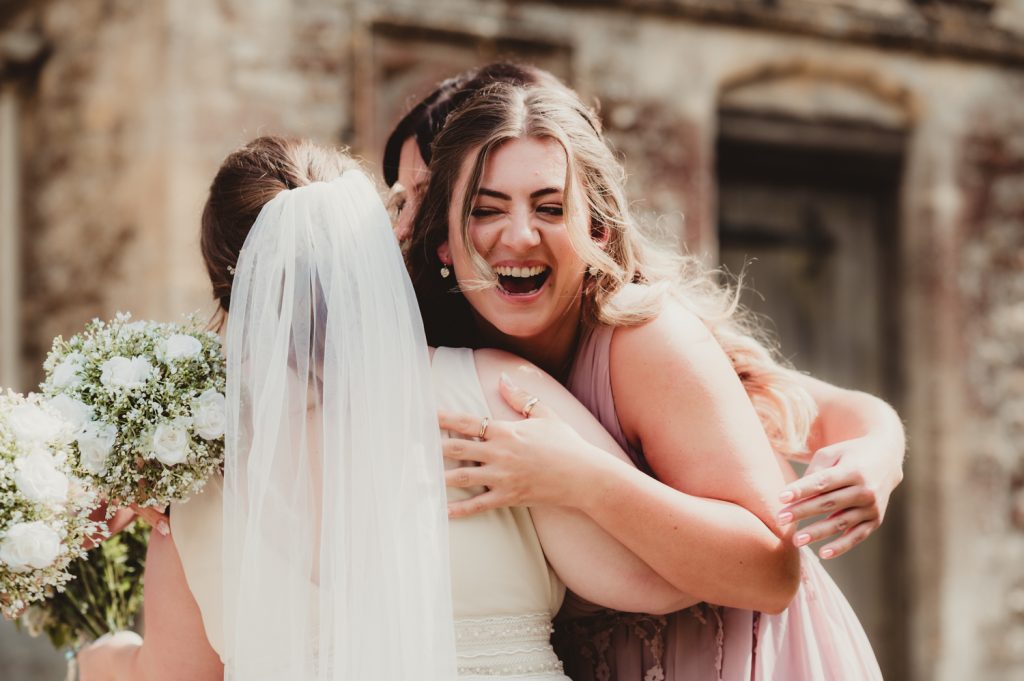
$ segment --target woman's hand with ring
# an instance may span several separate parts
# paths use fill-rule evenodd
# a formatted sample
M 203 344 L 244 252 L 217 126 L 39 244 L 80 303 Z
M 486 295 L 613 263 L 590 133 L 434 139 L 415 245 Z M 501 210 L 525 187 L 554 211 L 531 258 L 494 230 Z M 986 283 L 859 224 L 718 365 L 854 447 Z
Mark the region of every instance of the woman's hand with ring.
M 518 413 L 528 412 L 530 417 L 521 421 L 482 420 L 479 415 L 444 411 L 438 415 L 441 428 L 468 439 L 446 439 L 443 443 L 444 456 L 450 459 L 478 464 L 446 471 L 446 484 L 452 488 L 484 487 L 488 490 L 473 498 L 449 503 L 449 517 L 461 517 L 500 507 L 556 505 L 572 506 L 572 496 L 577 486 L 572 484 L 573 477 L 585 460 L 593 457 L 595 448 L 558 417 L 554 411 L 503 376 L 500 391 L 507 403 Z

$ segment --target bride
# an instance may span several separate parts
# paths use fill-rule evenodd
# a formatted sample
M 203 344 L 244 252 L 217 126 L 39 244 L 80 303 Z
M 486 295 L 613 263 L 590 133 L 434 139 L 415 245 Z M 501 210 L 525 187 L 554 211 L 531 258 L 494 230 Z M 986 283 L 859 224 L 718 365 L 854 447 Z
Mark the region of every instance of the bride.
M 224 477 L 211 480 L 201 495 L 171 508 L 171 533 L 152 535 L 146 570 L 145 640 L 124 632 L 93 645 L 78 656 L 82 681 L 193 679 L 442 680 L 493 677 L 566 680 L 550 644 L 551 617 L 559 609 L 567 586 L 585 598 L 616 610 L 664 613 L 697 602 L 671 586 L 583 515 L 561 507 L 499 509 L 448 522 L 436 409 L 491 415 L 472 425 L 479 439 L 486 439 L 489 419 L 524 418 L 507 407 L 496 389 L 502 374 L 516 369 L 518 381 L 599 449 L 626 457 L 590 414 L 555 381 L 538 370 L 523 372 L 524 361 L 502 352 L 427 347 L 418 308 L 386 212 L 373 184 L 344 153 L 302 141 L 263 136 L 227 157 L 213 182 L 202 219 L 202 251 L 226 324 L 228 421 Z M 465 499 L 482 490 L 451 488 L 446 497 Z

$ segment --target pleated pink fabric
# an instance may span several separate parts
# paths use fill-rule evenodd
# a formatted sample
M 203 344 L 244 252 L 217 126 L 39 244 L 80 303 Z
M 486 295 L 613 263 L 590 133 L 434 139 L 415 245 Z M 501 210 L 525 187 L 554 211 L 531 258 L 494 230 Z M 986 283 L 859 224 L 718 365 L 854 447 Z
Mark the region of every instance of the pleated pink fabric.
M 575 681 L 872 681 L 883 678 L 869 642 L 850 605 L 812 551 L 802 548 L 802 584 L 788 609 L 779 615 L 702 604 L 664 617 L 604 610 L 570 593 L 556 623 L 555 646 L 568 674 Z M 567 387 L 597 417 L 643 471 L 652 474 L 641 452 L 631 449 L 622 432 L 615 409 L 610 380 L 609 351 L 614 328 L 601 326 L 584 334 Z

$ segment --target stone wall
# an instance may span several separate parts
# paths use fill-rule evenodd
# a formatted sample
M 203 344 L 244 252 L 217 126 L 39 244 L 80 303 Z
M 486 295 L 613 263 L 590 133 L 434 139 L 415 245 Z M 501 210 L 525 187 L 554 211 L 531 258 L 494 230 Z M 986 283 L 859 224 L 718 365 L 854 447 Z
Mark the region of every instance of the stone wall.
M 983 678 L 1010 678 L 1008 670 L 1024 668 L 1024 444 L 1024 228 L 1024 107 L 1010 108 L 988 101 L 978 106 L 971 131 L 963 142 L 961 179 L 966 203 L 956 242 L 960 263 L 957 276 L 961 296 L 963 370 L 969 425 L 963 432 L 962 456 L 959 461 L 963 513 L 959 521 L 964 541 L 957 552 L 960 561 L 952 566 L 951 577 L 960 605 L 976 610 L 979 640 L 983 642 L 962 665 L 963 676 L 971 672 Z M 1012 94 L 1024 98 L 1023 87 Z
M 206 187 L 219 161 L 233 147 L 262 132 L 301 134 L 331 142 L 346 125 L 348 27 L 343 6 L 333 2 L 263 3 L 257 8 L 245 3 L 91 1 L 48 2 L 27 11 L 19 21 L 39 35 L 51 52 L 23 87 L 23 166 L 25 243 L 25 358 L 35 364 L 55 334 L 72 332 L 87 319 L 123 308 L 143 317 L 170 319 L 194 309 L 211 310 L 198 250 L 198 220 Z

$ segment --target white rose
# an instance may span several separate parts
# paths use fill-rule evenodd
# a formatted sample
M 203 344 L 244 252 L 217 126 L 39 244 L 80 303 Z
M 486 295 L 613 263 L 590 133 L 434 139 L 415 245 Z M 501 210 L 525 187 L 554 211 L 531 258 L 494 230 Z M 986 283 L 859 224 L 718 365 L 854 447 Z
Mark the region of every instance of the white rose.
M 72 427 L 75 431 L 79 429 L 92 419 L 93 409 L 79 400 L 71 397 L 66 394 L 62 393 L 50 399 L 47 403 L 51 408 L 62 416 Z
M 188 419 L 177 418 L 168 423 L 160 424 L 153 432 L 151 444 L 151 454 L 164 465 L 171 466 L 184 462 L 189 452 L 190 440 L 188 432 Z
M 105 386 L 121 387 L 130 389 L 142 386 L 152 376 L 153 368 L 149 361 L 143 357 L 126 358 L 118 356 L 105 361 L 101 366 L 102 373 L 100 381 Z
M 42 569 L 52 565 L 60 554 L 61 548 L 61 539 L 56 531 L 41 521 L 17 523 L 7 531 L 0 542 L 0 561 L 7 565 L 13 572 L 20 573 L 27 572 L 33 569 Z
M 190 335 L 184 334 L 174 334 L 161 343 L 160 343 L 157 355 L 160 361 L 166 364 L 182 359 L 189 359 L 197 356 L 202 352 L 203 348 L 199 340 Z
M 84 356 L 79 353 L 71 353 L 54 369 L 51 378 L 51 384 L 57 388 L 63 388 L 74 387 L 82 383 L 82 379 L 80 373 L 85 360 Z
M 53 456 L 47 451 L 37 450 L 28 455 L 15 460 L 15 468 L 14 481 L 17 488 L 27 499 L 35 503 L 48 504 L 63 504 L 68 500 L 69 482 L 67 476 L 58 469 Z
M 61 421 L 34 404 L 27 403 L 17 405 L 9 411 L 9 425 L 16 439 L 26 444 L 45 443 L 50 443 L 60 438 L 65 427 Z
M 81 465 L 87 471 L 96 475 L 102 474 L 106 469 L 107 461 L 116 440 L 117 430 L 115 426 L 94 421 L 82 427 L 77 436 L 77 442 L 81 459 Z
M 209 389 L 200 395 L 197 401 L 193 406 L 193 425 L 197 434 L 205 440 L 214 440 L 223 436 L 225 432 L 226 422 L 226 397 L 214 389 Z

